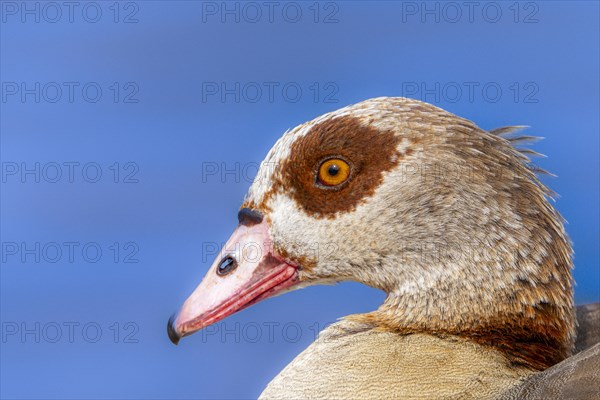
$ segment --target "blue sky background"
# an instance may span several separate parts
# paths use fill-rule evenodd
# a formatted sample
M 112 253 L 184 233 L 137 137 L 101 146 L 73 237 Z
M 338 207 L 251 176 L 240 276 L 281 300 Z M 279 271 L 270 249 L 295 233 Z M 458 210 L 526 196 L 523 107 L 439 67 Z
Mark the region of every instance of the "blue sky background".
M 534 147 L 549 156 L 538 163 L 559 177 L 545 180 L 560 196 L 556 205 L 568 221 L 567 229 L 575 245 L 576 301 L 580 303 L 599 301 L 599 7 L 597 2 L 480 2 L 471 12 L 463 3 L 379 2 L 278 2 L 271 16 L 264 3 L 226 3 L 235 14 L 225 13 L 221 2 L 159 1 L 77 3 L 70 16 L 67 6 L 1 1 L 1 32 L 1 228 L 2 254 L 0 294 L 2 330 L 0 384 L 1 398 L 255 398 L 272 377 L 314 339 L 315 332 L 343 315 L 372 310 L 383 300 L 383 293 L 353 283 L 309 288 L 271 299 L 231 317 L 212 330 L 186 339 L 177 348 L 168 341 L 165 322 L 198 283 L 212 261 L 211 243 L 223 243 L 236 225 L 236 213 L 258 164 L 277 138 L 287 129 L 329 111 L 372 97 L 407 95 L 436 104 L 487 129 L 513 124 L 531 125 L 529 133 L 547 138 Z M 231 90 L 239 82 L 239 102 L 231 92 L 222 98 L 221 83 Z M 34 174 L 20 175 L 23 168 L 34 169 L 39 162 L 39 183 Z M 56 181 L 56 165 L 61 165 L 61 178 Z M 217 165 L 217 175 L 206 173 Z

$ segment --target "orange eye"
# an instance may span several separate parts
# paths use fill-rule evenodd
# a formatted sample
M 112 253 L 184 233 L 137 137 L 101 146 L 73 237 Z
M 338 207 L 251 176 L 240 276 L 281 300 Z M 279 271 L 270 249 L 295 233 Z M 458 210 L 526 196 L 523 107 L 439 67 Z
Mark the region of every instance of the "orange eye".
M 348 163 L 341 159 L 333 158 L 325 161 L 320 165 L 318 173 L 318 182 L 326 186 L 335 186 L 339 185 L 343 183 L 349 178 L 350 174 L 350 167 Z

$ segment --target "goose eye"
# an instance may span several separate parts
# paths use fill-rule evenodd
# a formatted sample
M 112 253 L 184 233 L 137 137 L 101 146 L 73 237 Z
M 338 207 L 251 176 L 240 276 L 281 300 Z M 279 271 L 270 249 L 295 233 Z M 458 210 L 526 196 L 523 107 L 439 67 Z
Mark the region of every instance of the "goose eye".
M 334 158 L 324 161 L 320 166 L 318 172 L 318 177 L 317 181 L 321 184 L 327 186 L 335 186 L 339 185 L 343 183 L 349 178 L 351 169 L 348 163 L 341 159 Z

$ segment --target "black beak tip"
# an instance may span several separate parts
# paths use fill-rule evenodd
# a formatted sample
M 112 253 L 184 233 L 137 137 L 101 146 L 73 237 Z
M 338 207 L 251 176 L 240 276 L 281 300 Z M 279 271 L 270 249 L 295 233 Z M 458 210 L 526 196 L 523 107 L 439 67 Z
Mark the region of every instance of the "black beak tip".
M 175 314 L 174 314 L 169 318 L 168 322 L 167 327 L 168 336 L 172 343 L 176 345 L 178 344 L 181 337 L 177 332 L 174 325 L 175 321 Z

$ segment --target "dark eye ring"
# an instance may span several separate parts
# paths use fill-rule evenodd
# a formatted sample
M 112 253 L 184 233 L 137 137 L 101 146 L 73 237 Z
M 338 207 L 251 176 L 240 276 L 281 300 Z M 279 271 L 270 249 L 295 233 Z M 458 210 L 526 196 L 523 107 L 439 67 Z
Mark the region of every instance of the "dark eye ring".
M 216 271 L 217 275 L 222 276 L 224 276 L 230 273 L 237 268 L 238 264 L 236 260 L 232 257 L 231 256 L 227 256 L 222 259 L 217 267 Z

